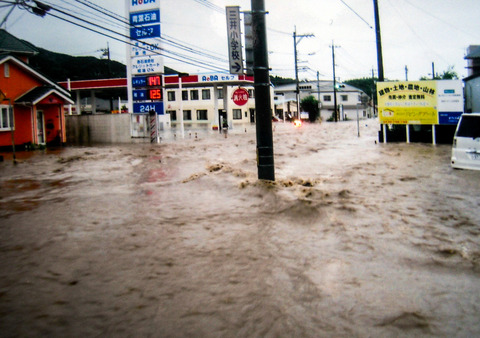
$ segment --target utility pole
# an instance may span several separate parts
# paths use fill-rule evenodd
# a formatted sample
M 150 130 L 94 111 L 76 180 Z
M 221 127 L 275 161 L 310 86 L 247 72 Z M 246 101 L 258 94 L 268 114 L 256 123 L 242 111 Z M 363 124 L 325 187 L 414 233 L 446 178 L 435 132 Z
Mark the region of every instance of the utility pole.
M 334 116 L 335 122 L 338 122 L 337 109 L 337 104 L 336 85 L 336 73 L 335 58 L 335 54 L 334 49 L 339 47 L 337 46 L 335 46 L 333 40 L 332 43 L 332 47 L 331 45 L 332 50 L 332 54 L 333 72 L 333 83 L 334 103 Z
M 405 80 L 408 81 L 408 68 L 406 64 L 405 67 Z
M 383 82 L 384 80 L 383 60 L 382 51 L 381 35 L 380 24 L 379 11 L 378 4 L 378 0 L 373 0 L 374 6 L 375 25 L 376 35 L 377 54 L 378 76 L 378 81 Z
M 435 80 L 435 66 L 433 61 L 432 64 L 432 80 Z
M 257 161 L 258 179 L 265 180 L 275 181 L 273 142 L 272 120 L 270 87 L 267 41 L 265 16 L 266 14 L 264 0 L 251 0 L 254 65 L 255 106 L 256 114 Z
M 317 71 L 317 84 L 318 100 L 318 118 L 321 118 L 321 100 L 320 102 L 321 97 L 320 92 L 320 88 L 319 71 Z
M 111 78 L 111 68 L 110 61 L 111 63 L 110 55 L 110 51 L 109 44 L 107 41 L 107 48 L 98 50 L 101 51 L 103 53 L 101 57 L 103 57 L 102 58 L 106 56 L 108 61 L 107 65 L 108 77 L 109 78 Z M 113 98 L 111 97 L 109 98 L 110 108 L 110 112 L 114 111 L 113 110 Z M 119 109 L 120 111 L 120 106 Z
M 308 37 L 314 37 L 314 35 L 312 34 L 306 34 L 298 35 L 296 32 L 296 26 L 295 29 L 293 33 L 294 45 L 295 70 L 296 88 L 296 92 L 297 112 L 297 118 L 300 118 L 300 103 L 299 92 L 300 94 L 299 87 L 298 66 L 297 46 L 301 41 L 303 38 Z M 297 42 L 297 38 L 299 38 L 298 40 Z

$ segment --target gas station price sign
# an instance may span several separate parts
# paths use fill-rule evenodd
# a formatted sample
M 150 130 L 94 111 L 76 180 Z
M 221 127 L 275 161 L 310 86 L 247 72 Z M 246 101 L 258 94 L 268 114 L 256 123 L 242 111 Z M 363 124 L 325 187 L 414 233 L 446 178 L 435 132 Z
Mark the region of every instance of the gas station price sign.
M 148 87 L 161 86 L 162 84 L 162 79 L 160 75 L 153 75 L 151 76 L 147 76 L 146 79 L 146 84 Z
M 147 88 L 145 89 L 137 89 L 133 90 L 133 99 L 137 101 L 146 100 L 156 100 L 158 101 L 163 99 L 162 90 L 161 85 L 162 87 L 162 79 L 161 75 L 153 75 L 149 76 L 134 77 L 132 80 L 132 86 L 135 88 Z
M 161 75 L 152 75 L 150 76 L 139 76 L 133 77 L 132 82 L 132 86 L 136 88 L 143 87 L 158 87 L 162 86 L 162 79 Z

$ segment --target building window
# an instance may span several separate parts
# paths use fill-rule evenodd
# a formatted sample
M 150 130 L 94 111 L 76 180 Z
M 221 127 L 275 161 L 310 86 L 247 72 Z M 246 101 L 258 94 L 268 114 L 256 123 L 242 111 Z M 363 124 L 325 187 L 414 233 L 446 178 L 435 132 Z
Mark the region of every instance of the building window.
M 217 98 L 219 99 L 223 99 L 224 97 L 223 92 L 223 88 L 219 88 L 217 91 Z
M 13 116 L 11 111 L 10 110 L 8 105 L 0 105 L 1 114 L 0 115 L 0 130 L 11 130 L 13 125 Z
M 323 97 L 323 101 L 326 102 L 331 102 L 331 95 L 324 95 Z
M 191 90 L 190 95 L 190 99 L 193 100 L 197 100 L 199 99 L 199 95 L 198 90 Z
M 255 94 L 254 89 L 248 89 L 247 92 L 248 90 L 249 98 L 253 98 L 255 97 L 254 94 L 254 92 Z
M 183 90 L 182 93 L 182 101 L 188 101 L 188 92 L 187 90 Z
M 208 120 L 208 111 L 206 110 L 197 110 L 197 120 Z
M 5 78 L 9 78 L 10 76 L 10 72 L 9 65 L 8 63 L 4 63 L 4 76 Z
M 177 119 L 176 115 L 176 111 L 174 110 L 168 110 L 167 109 L 166 114 L 170 114 L 170 117 L 171 121 L 176 121 Z
M 202 92 L 202 100 L 210 100 L 211 98 L 210 89 L 203 89 Z
M 344 102 L 348 101 L 348 95 L 341 95 L 341 100 Z
M 183 113 L 183 119 L 186 120 L 192 120 L 192 117 L 191 110 L 184 110 Z
M 242 119 L 242 114 L 241 109 L 233 109 L 233 119 L 238 120 L 238 119 Z
M 174 91 L 168 91 L 167 93 L 167 97 L 168 101 L 174 101 L 176 100 L 175 93 Z

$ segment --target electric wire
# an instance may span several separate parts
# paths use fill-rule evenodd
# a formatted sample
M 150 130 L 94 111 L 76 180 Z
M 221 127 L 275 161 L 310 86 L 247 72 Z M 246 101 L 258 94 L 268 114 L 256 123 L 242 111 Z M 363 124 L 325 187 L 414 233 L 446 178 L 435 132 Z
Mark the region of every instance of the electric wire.
M 63 17 L 47 12 L 47 14 L 56 18 L 70 23 L 91 31 L 116 40 L 134 46 L 134 43 L 128 43 L 130 37 L 118 32 L 87 20 L 80 17 L 59 9 L 52 6 L 51 9 L 79 21 L 100 29 L 107 31 L 110 34 L 103 33 L 97 30 L 67 19 Z M 176 60 L 180 62 L 184 62 L 187 64 L 217 71 L 225 72 L 227 68 L 220 67 L 211 63 L 213 62 L 202 61 L 197 58 L 180 54 L 180 53 L 160 48 L 161 52 L 157 54 Z M 189 52 L 197 56 L 201 55 L 202 57 L 212 58 L 212 55 L 196 51 L 192 48 L 184 46 L 182 44 L 166 39 L 162 39 L 171 45 Z M 27 9 L 31 13 L 33 9 L 33 5 L 27 5 L 24 0 L 21 5 L 23 9 Z M 113 37 L 110 33 L 112 33 L 126 39 L 127 41 Z M 214 57 L 216 61 L 226 61 L 222 59 Z M 11 4 L 16 4 L 18 3 L 7 2 Z
M 217 67 L 209 63 L 197 60 L 178 53 L 160 48 L 161 52 L 153 52 L 153 53 L 178 61 L 191 65 L 196 66 L 200 66 L 212 70 L 225 72 L 224 68 Z M 112 35 L 107 34 L 92 28 L 70 20 L 66 18 L 48 12 L 46 14 L 75 25 L 88 30 L 116 40 L 130 45 L 135 47 L 135 43 L 129 41 L 129 37 L 125 35 L 95 24 L 93 25 L 115 34 L 116 34 L 127 39 L 126 41 L 116 37 Z M 86 21 L 85 19 L 80 21 Z M 91 24 L 93 23 L 89 23 L 87 20 L 87 23 Z M 171 54 L 173 55 L 166 55 Z
M 373 29 L 373 27 L 364 19 L 352 8 L 343 0 L 339 0 L 348 8 L 358 17 L 365 23 L 369 26 L 370 29 Z

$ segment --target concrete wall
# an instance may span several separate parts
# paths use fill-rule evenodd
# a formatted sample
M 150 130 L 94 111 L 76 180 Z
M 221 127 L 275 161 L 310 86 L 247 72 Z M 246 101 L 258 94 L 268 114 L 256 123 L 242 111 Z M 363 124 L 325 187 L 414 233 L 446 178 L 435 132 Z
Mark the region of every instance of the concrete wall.
M 80 145 L 86 145 L 106 143 L 131 143 L 132 141 L 130 127 L 131 114 L 107 114 L 103 115 L 66 115 L 66 124 L 67 144 Z
M 471 113 L 474 112 L 480 112 L 480 77 L 476 77 L 465 82 L 465 112 Z

